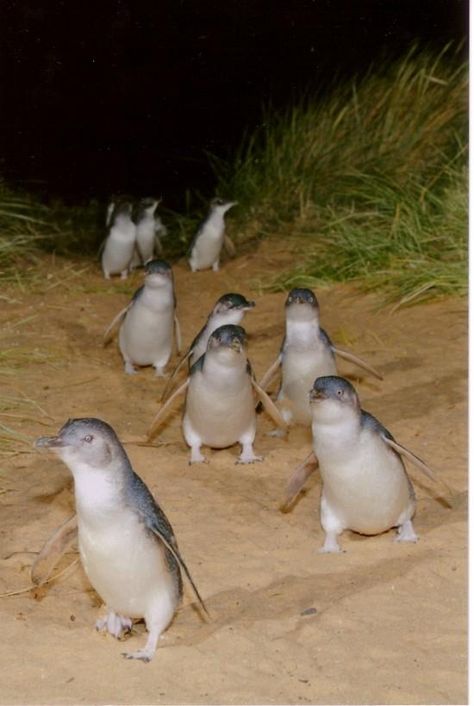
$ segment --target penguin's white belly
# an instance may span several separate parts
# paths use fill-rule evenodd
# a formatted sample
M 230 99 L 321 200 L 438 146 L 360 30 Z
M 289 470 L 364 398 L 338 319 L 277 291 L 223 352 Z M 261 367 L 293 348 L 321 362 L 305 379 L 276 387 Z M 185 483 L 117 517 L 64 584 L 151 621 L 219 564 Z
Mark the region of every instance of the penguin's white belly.
M 134 233 L 124 233 L 118 230 L 112 229 L 105 243 L 104 250 L 102 256 L 102 264 L 103 270 L 112 274 L 118 274 L 127 268 L 132 259 L 134 253 L 135 241 Z
M 137 226 L 137 244 L 140 255 L 144 263 L 153 258 L 155 238 L 154 223 L 153 220 L 151 223 L 147 223 Z
M 129 357 L 135 364 L 145 366 L 158 362 L 165 365 L 171 355 L 173 338 L 174 315 L 170 306 L 163 311 L 153 310 L 137 301 L 128 312 L 121 327 L 119 337 L 119 344 L 122 354 Z
M 90 526 L 79 517 L 79 548 L 84 568 L 92 585 L 109 608 L 126 617 L 139 618 L 148 615 L 156 608 L 157 602 L 162 601 L 164 605 L 172 604 L 176 606 L 178 599 L 175 582 L 167 567 L 166 560 L 157 540 L 145 532 L 143 526 L 136 517 L 125 512 L 98 525 Z
M 226 390 L 216 389 L 197 377 L 200 373 L 196 373 L 191 380 L 187 395 L 185 416 L 189 419 L 193 429 L 201 439 L 203 444 L 215 448 L 224 448 L 235 443 L 247 432 L 256 425 L 255 402 L 250 382 L 247 374 L 245 374 L 244 382 Z
M 216 228 L 208 229 L 198 237 L 192 251 L 191 259 L 199 269 L 210 267 L 219 259 L 221 249 L 223 244 L 224 234 L 224 230 L 214 229 Z
M 347 444 L 341 439 L 339 445 L 335 448 L 334 441 L 329 445 L 324 444 L 324 440 L 314 440 L 314 451 L 319 461 L 323 487 L 323 494 L 329 506 L 346 528 L 364 534 L 377 534 L 399 524 L 404 512 L 409 520 L 414 511 L 414 501 L 410 495 L 410 486 L 402 464 L 399 458 L 387 448 L 384 441 L 362 430 L 359 443 Z
M 337 374 L 334 359 L 326 349 L 320 351 L 310 350 L 300 351 L 290 346 L 284 353 L 282 364 L 282 383 L 278 399 L 286 399 L 290 401 L 294 421 L 301 424 L 311 425 L 312 417 L 309 401 L 309 393 L 317 377 Z

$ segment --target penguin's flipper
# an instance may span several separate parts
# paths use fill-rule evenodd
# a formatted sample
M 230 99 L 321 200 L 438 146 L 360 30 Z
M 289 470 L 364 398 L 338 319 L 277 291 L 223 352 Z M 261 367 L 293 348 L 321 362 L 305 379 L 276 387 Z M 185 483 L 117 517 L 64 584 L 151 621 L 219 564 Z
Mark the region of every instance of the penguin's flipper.
M 194 349 L 191 347 L 187 352 L 179 361 L 175 367 L 168 380 L 163 391 L 160 401 L 163 403 L 165 402 L 171 389 L 173 385 L 173 382 L 179 371 L 192 354 Z
M 77 515 L 75 514 L 62 524 L 50 537 L 46 542 L 39 553 L 31 568 L 31 579 L 33 584 L 39 586 L 45 583 L 51 575 L 53 570 L 67 550 L 77 538 Z
M 352 353 L 338 348 L 332 345 L 332 349 L 334 353 L 342 358 L 351 362 L 355 364 L 369 372 L 378 379 L 383 380 L 383 376 L 375 369 L 360 358 Z
M 115 208 L 115 204 L 114 202 L 110 202 L 107 208 L 106 217 L 106 227 L 108 227 L 111 225 L 112 215 Z
M 276 374 L 281 364 L 282 360 L 282 354 L 280 353 L 275 360 L 267 370 L 262 378 L 259 383 L 260 387 L 264 390 L 266 389 Z
M 224 246 L 227 253 L 230 257 L 235 257 L 236 253 L 236 249 L 234 244 L 232 240 L 225 233 L 224 235 Z
M 206 615 L 210 615 L 185 563 L 180 554 L 175 537 L 168 522 L 162 523 L 162 512 L 158 505 L 155 504 L 154 518 L 146 517 L 146 525 L 165 546 L 173 556 L 178 564 L 183 570 L 186 575 L 197 598 Z
M 258 397 L 267 412 L 276 424 L 282 429 L 287 430 L 287 424 L 276 406 L 262 387 L 252 378 L 251 379 L 252 384 L 256 392 Z
M 427 477 L 434 481 L 438 481 L 439 480 L 433 470 L 421 459 L 405 447 L 396 442 L 392 439 L 384 435 L 382 437 L 386 444 L 396 451 L 399 454 L 404 456 L 420 469 Z
M 158 428 L 163 418 L 173 402 L 178 396 L 185 392 L 190 382 L 189 376 L 184 383 L 176 390 L 160 408 L 157 414 L 153 420 L 147 433 L 147 439 L 150 440 L 155 436 Z
M 104 347 L 108 345 L 112 341 L 124 318 L 131 304 L 128 304 L 125 308 L 120 311 L 112 321 L 104 333 L 103 344 Z
M 318 468 L 319 463 L 313 451 L 304 459 L 302 463 L 297 466 L 293 473 L 287 486 L 285 500 L 280 504 L 279 508 L 281 512 L 288 512 L 290 506 L 303 487 L 311 473 Z
M 180 354 L 182 349 L 182 342 L 181 329 L 180 324 L 178 318 L 175 313 L 174 317 L 175 331 L 176 345 L 178 354 Z

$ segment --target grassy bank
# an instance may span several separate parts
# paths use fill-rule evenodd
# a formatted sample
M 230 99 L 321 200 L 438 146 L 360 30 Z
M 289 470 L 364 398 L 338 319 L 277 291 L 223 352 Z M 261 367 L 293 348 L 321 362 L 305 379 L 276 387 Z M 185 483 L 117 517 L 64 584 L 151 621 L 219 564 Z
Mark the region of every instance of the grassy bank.
M 462 293 L 466 290 L 467 246 L 467 69 L 443 55 L 437 57 L 413 52 L 400 63 L 376 69 L 352 85 L 336 88 L 330 97 L 320 102 L 311 96 L 279 115 L 267 111 L 260 129 L 243 143 L 232 164 L 215 162 L 220 192 L 233 195 L 240 203 L 238 228 L 242 239 L 271 235 L 297 242 L 303 256 L 269 285 L 279 289 L 299 284 L 313 287 L 325 282 L 358 280 L 365 288 L 383 287 L 389 298 L 409 301 L 442 293 Z

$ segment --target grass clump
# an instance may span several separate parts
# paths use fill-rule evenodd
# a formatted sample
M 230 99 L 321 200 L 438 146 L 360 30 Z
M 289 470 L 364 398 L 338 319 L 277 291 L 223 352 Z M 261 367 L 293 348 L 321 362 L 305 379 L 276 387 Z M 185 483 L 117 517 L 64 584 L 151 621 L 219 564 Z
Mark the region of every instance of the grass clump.
M 266 113 L 261 129 L 243 143 L 232 164 L 214 162 L 219 178 L 219 191 L 231 194 L 241 205 L 238 227 L 242 238 L 271 234 L 298 241 L 299 250 L 306 254 L 294 267 L 270 282 L 271 288 L 286 288 L 297 285 L 316 286 L 322 282 L 358 280 L 365 288 L 383 287 L 390 298 L 406 301 L 442 293 L 464 292 L 466 288 L 467 254 L 467 175 L 466 171 L 467 135 L 467 67 L 444 53 L 436 57 L 413 51 L 402 61 L 374 70 L 351 85 L 336 88 L 328 98 L 320 101 L 310 96 L 281 114 Z

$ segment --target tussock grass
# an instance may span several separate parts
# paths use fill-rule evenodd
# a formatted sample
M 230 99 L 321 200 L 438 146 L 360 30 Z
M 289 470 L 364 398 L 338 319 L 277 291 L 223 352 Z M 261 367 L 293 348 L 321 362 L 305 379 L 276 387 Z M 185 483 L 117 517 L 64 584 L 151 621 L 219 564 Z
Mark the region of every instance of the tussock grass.
M 280 114 L 266 112 L 261 129 L 244 141 L 231 165 L 214 160 L 220 192 L 230 194 L 243 206 L 236 212 L 241 241 L 259 234 L 298 240 L 299 251 L 305 254 L 291 269 L 269 282 L 270 288 L 286 288 L 297 285 L 316 286 L 322 282 L 356 280 L 367 288 L 382 287 L 389 297 L 406 303 L 437 294 L 465 292 L 467 262 L 467 175 L 466 171 L 467 135 L 467 68 L 444 53 L 436 57 L 413 50 L 402 62 L 373 70 L 352 85 L 335 88 L 329 98 L 320 101 L 310 96 Z

